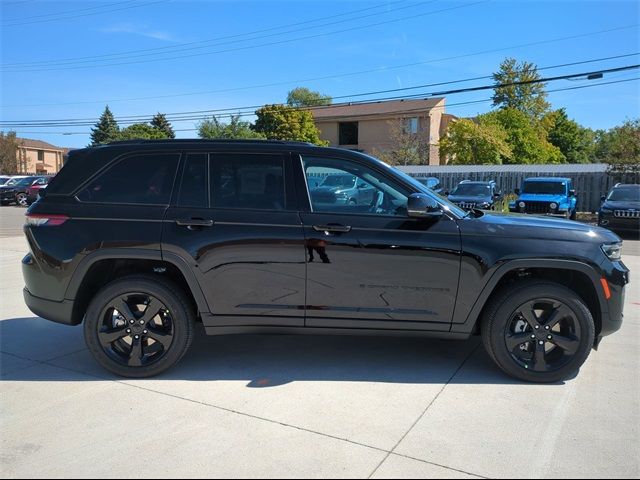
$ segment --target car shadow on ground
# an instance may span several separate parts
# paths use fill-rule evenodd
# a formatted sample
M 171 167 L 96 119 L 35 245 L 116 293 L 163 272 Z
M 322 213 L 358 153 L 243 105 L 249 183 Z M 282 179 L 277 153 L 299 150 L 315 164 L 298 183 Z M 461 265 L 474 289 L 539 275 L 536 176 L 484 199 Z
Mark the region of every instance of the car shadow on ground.
M 467 341 L 454 341 L 409 337 L 272 335 L 248 335 L 206 336 L 199 324 L 191 349 L 178 365 L 152 380 L 167 381 L 247 381 L 247 388 L 271 388 L 298 381 L 339 382 L 365 382 L 411 384 L 495 384 L 512 385 L 527 384 L 508 377 L 495 366 L 484 351 L 479 338 L 475 337 Z M 2 381 L 82 381 L 123 380 L 102 369 L 86 350 L 82 336 L 82 328 L 59 325 L 35 317 L 0 320 L 0 348 L 5 359 L 33 361 L 60 367 L 53 376 L 50 369 L 37 369 L 30 363 L 19 368 L 14 366 L 3 369 Z M 46 351 L 51 346 L 56 348 Z

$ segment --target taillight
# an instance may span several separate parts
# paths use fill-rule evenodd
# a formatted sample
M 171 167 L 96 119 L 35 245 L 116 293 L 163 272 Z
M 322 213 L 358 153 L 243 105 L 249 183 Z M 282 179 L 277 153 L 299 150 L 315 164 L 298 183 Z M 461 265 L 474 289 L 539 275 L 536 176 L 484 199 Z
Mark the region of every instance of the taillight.
M 70 217 L 66 215 L 57 215 L 35 214 L 26 214 L 25 226 L 57 226 L 61 225 L 67 221 Z

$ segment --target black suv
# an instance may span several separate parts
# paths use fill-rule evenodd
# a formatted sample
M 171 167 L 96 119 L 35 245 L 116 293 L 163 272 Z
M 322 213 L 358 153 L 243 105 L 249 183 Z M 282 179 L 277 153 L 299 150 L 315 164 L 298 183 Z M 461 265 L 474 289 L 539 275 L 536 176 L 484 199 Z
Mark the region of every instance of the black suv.
M 603 227 L 619 232 L 640 233 L 640 185 L 634 184 L 617 184 L 609 193 L 608 195 L 601 198 L 602 204 L 598 213 L 598 224 Z
M 192 342 L 195 321 L 201 322 L 207 334 L 276 333 L 418 335 L 462 340 L 480 334 L 491 357 L 509 375 L 535 382 L 556 382 L 576 372 L 602 338 L 620 329 L 628 270 L 620 260 L 621 240 L 608 230 L 558 219 L 461 210 L 410 177 L 369 156 L 356 152 L 288 142 L 175 140 L 169 141 L 134 141 L 72 151 L 64 167 L 27 212 L 25 231 L 31 251 L 23 259 L 26 304 L 36 315 L 71 326 L 83 323 L 86 342 L 99 364 L 122 376 L 143 377 L 159 374 L 180 360 Z M 369 203 L 315 202 L 307 180 L 338 174 L 354 176 L 376 190 Z
M 456 188 L 451 192 L 447 194 L 448 200 L 466 210 L 471 210 L 477 208 L 487 210 L 495 210 L 495 202 L 502 199 L 502 194 L 498 189 L 494 181 L 476 181 L 464 180 L 458 184 Z

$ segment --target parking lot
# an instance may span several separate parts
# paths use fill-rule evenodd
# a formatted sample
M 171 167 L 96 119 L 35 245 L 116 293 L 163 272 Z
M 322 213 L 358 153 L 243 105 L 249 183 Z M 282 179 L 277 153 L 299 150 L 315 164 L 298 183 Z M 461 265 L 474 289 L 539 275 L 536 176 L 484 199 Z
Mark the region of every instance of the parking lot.
M 4 477 L 169 477 L 355 477 L 388 478 L 550 477 L 637 478 L 640 474 L 640 292 L 636 272 L 640 271 L 640 240 L 627 239 L 623 259 L 632 271 L 632 283 L 627 291 L 624 324 L 620 332 L 604 340 L 598 352 L 593 352 L 577 377 L 558 385 L 531 385 L 512 380 L 495 368 L 477 339 L 461 342 L 398 338 L 259 336 L 217 337 L 198 336 L 190 352 L 177 367 L 157 378 L 144 380 L 121 379 L 108 374 L 95 363 L 84 346 L 81 329 L 59 325 L 34 317 L 23 303 L 20 261 L 27 248 L 21 233 L 22 207 L 0 208 L 0 261 L 2 276 L 0 303 L 0 359 L 1 375 L 0 474 Z

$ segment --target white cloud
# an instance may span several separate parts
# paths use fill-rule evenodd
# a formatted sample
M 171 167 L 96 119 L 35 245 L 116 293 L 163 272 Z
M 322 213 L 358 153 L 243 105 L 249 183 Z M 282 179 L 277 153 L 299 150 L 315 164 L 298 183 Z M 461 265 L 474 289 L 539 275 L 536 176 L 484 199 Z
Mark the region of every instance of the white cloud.
M 122 23 L 100 29 L 101 32 L 106 33 L 120 33 L 131 34 L 159 40 L 172 42 L 177 40 L 175 37 L 167 32 L 152 29 L 145 25 L 126 23 Z

